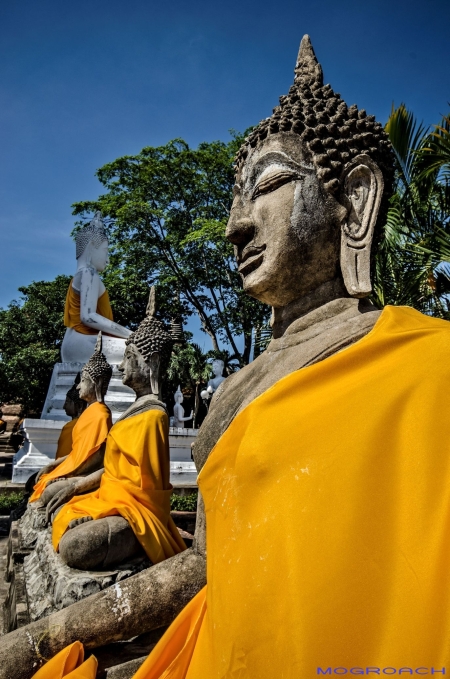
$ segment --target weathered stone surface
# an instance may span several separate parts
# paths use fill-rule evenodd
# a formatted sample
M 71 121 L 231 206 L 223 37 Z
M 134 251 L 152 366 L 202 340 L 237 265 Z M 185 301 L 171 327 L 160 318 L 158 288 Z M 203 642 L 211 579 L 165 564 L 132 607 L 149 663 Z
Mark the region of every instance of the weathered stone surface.
M 141 658 L 132 660 L 122 664 L 116 666 L 106 671 L 106 679 L 131 679 L 146 659 L 146 655 Z
M 150 563 L 144 555 L 124 563 L 119 568 L 99 571 L 79 570 L 69 568 L 53 548 L 51 541 L 51 528 L 45 525 L 45 509 L 31 505 L 20 522 L 13 522 L 8 545 L 7 564 L 7 572 L 10 585 L 5 605 L 9 612 L 5 624 L 7 632 L 28 623 L 41 618 L 83 599 L 127 578 L 149 567 Z
M 30 679 L 42 663 L 41 657 L 50 657 L 78 638 L 89 650 L 123 639 L 130 639 L 135 636 L 168 625 L 200 589 L 205 583 L 205 559 L 195 551 L 195 547 L 122 581 L 94 595 L 6 635 L 0 641 L 0 679 Z M 139 622 L 136 618 L 136 611 L 140 611 Z
M 66 566 L 57 552 L 53 549 L 51 538 L 51 528 L 39 531 L 33 551 L 23 561 L 23 571 L 31 621 L 37 620 L 93 594 L 97 593 L 114 584 L 148 567 L 149 563 L 145 556 L 140 557 L 131 562 L 123 564 L 115 570 L 94 571 L 73 569 Z

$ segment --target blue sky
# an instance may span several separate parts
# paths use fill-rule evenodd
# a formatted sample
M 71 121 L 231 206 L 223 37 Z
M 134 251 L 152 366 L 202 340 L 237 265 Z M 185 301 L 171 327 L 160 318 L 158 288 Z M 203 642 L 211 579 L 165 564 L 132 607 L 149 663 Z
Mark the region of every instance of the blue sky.
M 356 103 L 385 123 L 392 104 L 404 101 L 426 124 L 438 123 L 440 115 L 447 112 L 450 98 L 450 70 L 448 66 L 450 6 L 448 2 L 404 0 L 370 2 L 343 0 L 283 0 L 276 2 L 249 0 L 218 2 L 200 0 L 163 2 L 152 0 L 75 0 L 69 4 L 52 0 L 0 3 L 0 20 L 0 306 L 5 307 L 17 294 L 17 286 L 71 272 L 75 269 L 74 245 L 69 235 L 73 225 L 71 202 L 95 198 L 101 190 L 94 170 L 118 156 L 137 153 L 143 146 L 163 144 L 175 137 L 183 137 L 193 146 L 204 140 L 227 139 L 230 127 L 240 131 L 266 117 L 290 86 L 299 43 L 303 33 L 309 33 L 326 79 L 348 104 Z

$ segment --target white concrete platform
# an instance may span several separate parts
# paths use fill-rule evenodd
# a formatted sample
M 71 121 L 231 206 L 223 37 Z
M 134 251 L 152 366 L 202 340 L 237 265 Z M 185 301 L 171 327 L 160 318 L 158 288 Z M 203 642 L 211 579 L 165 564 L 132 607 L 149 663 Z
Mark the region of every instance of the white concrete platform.
M 25 443 L 14 456 L 12 483 L 26 483 L 29 477 L 38 471 L 55 458 L 58 439 L 65 420 L 36 419 L 26 418 L 23 423 L 21 429 L 25 436 Z M 171 427 L 169 431 L 170 461 L 170 481 L 175 487 L 186 486 L 196 486 L 197 478 L 197 472 L 191 456 L 191 445 L 198 434 L 198 430 L 177 428 Z

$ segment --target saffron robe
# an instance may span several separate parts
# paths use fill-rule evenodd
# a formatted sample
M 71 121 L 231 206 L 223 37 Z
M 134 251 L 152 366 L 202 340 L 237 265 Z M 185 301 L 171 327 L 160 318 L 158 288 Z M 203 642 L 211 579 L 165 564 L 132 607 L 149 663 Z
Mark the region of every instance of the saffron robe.
M 78 333 L 92 335 L 97 335 L 98 331 L 87 326 L 82 323 L 80 317 L 80 294 L 72 288 L 73 278 L 70 283 L 66 297 L 64 316 L 64 325 L 77 331 Z M 99 297 L 97 304 L 96 313 L 112 321 L 113 321 L 113 314 L 107 290 Z M 105 335 L 108 333 L 102 333 Z
M 84 662 L 84 649 L 82 644 L 78 640 L 61 651 L 42 667 L 33 675 L 32 679 L 95 679 L 98 665 L 96 658 L 92 656 Z
M 108 435 L 104 462 L 105 470 L 98 490 L 89 494 L 75 497 L 63 507 L 53 522 L 52 540 L 55 550 L 72 520 L 85 516 L 100 519 L 108 516 L 121 515 L 127 520 L 150 560 L 155 564 L 187 549 L 170 515 L 170 498 L 172 491 L 170 479 L 169 434 L 167 414 L 154 408 L 117 421 Z
M 106 439 L 112 425 L 111 412 L 104 403 L 95 402 L 89 405 L 77 420 L 72 432 L 72 449 L 68 457 L 50 472 L 42 476 L 34 487 L 34 491 L 30 499 L 30 503 L 38 500 L 42 494 L 48 482 L 52 479 L 64 477 L 72 473 L 84 462 L 99 449 Z
M 382 667 L 444 667 L 450 657 L 450 454 L 448 427 L 450 412 L 450 324 L 404 307 L 386 307 L 370 333 L 343 351 L 285 377 L 240 412 L 217 443 L 197 479 L 205 502 L 207 529 L 207 585 L 180 614 L 135 675 L 134 679 L 307 679 L 331 668 Z
M 55 459 L 58 459 L 65 456 L 69 455 L 72 449 L 72 439 L 73 429 L 77 422 L 78 418 L 75 418 L 65 423 L 63 427 L 62 427 L 60 435 L 58 439 L 57 448 Z

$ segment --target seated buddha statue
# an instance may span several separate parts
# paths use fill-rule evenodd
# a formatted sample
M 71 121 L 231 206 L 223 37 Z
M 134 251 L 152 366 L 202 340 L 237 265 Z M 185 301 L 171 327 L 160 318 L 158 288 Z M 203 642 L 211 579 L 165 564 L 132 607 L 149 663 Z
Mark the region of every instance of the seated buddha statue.
M 134 679 L 229 679 L 272 679 L 279 676 L 307 678 L 323 674 L 400 674 L 445 674 L 450 645 L 450 605 L 447 593 L 450 490 L 447 417 L 450 407 L 450 323 L 404 307 L 375 308 L 370 302 L 372 257 L 382 237 L 393 180 L 392 150 L 382 126 L 362 109 L 348 105 L 324 81 L 308 36 L 302 38 L 293 85 L 271 115 L 254 128 L 237 155 L 235 196 L 226 233 L 233 246 L 245 293 L 272 306 L 273 338 L 264 353 L 223 382 L 198 433 L 194 449 L 200 491 L 194 547 L 121 583 L 121 601 L 126 602 L 127 613 L 118 617 L 119 598 L 115 586 L 1 638 L 0 663 L 9 679 L 27 679 L 46 658 L 78 640 L 90 649 L 155 629 L 179 615 L 137 673 Z
M 87 402 L 80 397 L 77 387 L 80 382 L 81 376 L 79 372 L 72 386 L 67 393 L 63 408 L 67 416 L 71 418 L 62 428 L 58 441 L 55 459 L 59 459 L 70 454 L 72 447 L 72 437 L 73 429 L 79 418 L 86 408 Z
M 175 404 L 173 410 L 173 426 L 176 428 L 185 428 L 185 422 L 189 421 L 193 419 L 193 413 L 192 409 L 189 416 L 185 416 L 184 407 L 181 405 L 184 399 L 180 386 L 178 388 L 174 395 Z
M 39 501 L 39 506 L 45 506 L 56 492 L 67 486 L 71 487 L 79 475 L 86 474 L 102 466 L 106 438 L 112 422 L 110 409 L 105 405 L 104 400 L 112 373 L 112 369 L 102 352 L 102 335 L 100 331 L 93 355 L 82 369 L 80 381 L 76 387 L 80 398 L 88 405 L 76 420 L 71 433 L 71 448 L 67 454 L 58 457 L 42 469 L 36 477 L 36 484 L 29 501 L 34 502 Z
M 66 564 L 77 569 L 108 568 L 144 552 L 154 565 L 182 551 L 186 548 L 170 516 L 170 499 L 172 488 L 170 481 L 169 434 L 168 418 L 165 406 L 160 399 L 161 376 L 170 355 L 171 339 L 162 322 L 155 317 L 154 289 L 152 289 L 146 317 L 128 340 L 123 360 L 119 367 L 123 383 L 135 391 L 137 399 L 111 428 L 107 439 L 104 460 L 104 468 L 77 481 L 70 490 L 63 490 L 52 499 L 48 506 L 48 514 L 54 514 L 52 533 L 53 544 Z
M 130 330 L 114 322 L 108 293 L 99 275 L 105 268 L 108 262 L 108 242 L 107 235 L 100 212 L 96 212 L 91 222 L 80 229 L 76 235 L 76 248 L 77 270 L 69 285 L 65 304 L 64 323 L 67 328 L 61 348 L 62 362 L 87 362 L 93 351 L 98 331 L 104 333 L 103 350 L 108 361 L 114 365 L 121 361 L 125 347 L 125 340 L 130 334 Z

